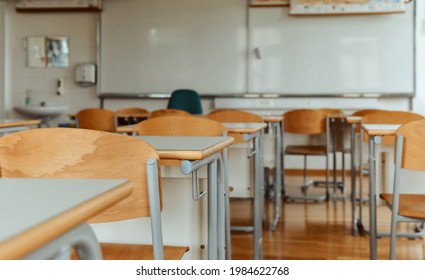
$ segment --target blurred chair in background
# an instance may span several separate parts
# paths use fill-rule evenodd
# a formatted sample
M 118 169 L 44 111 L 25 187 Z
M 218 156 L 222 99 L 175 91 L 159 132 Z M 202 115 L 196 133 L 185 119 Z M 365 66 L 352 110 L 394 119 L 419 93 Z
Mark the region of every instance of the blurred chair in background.
M 190 116 L 190 112 L 189 114 L 187 111 L 176 109 L 160 109 L 150 112 L 149 118 L 155 118 L 165 116 Z
M 128 108 L 123 108 L 116 110 L 116 112 L 117 122 L 118 126 L 129 125 L 135 124 L 147 119 L 149 116 L 149 111 L 143 108 L 135 107 L 130 107 Z
M 178 109 L 186 111 L 190 113 L 190 114 L 201 115 L 203 114 L 203 110 L 200 97 L 196 91 L 189 89 L 179 89 L 172 92 L 172 93 L 167 106 L 168 109 Z
M 116 119 L 115 112 L 106 109 L 94 108 L 84 109 L 79 111 L 76 116 L 76 124 L 77 128 L 81 128 L 88 129 L 104 131 L 109 132 L 116 132 Z

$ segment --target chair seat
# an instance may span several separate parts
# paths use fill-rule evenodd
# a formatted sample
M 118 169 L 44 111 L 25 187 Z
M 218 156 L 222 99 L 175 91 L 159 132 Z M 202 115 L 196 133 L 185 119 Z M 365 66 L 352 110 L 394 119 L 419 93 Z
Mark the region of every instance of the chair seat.
M 327 151 L 326 146 L 321 146 L 303 145 L 289 145 L 288 147 L 287 145 L 285 152 L 286 154 L 301 155 L 326 155 Z
M 100 243 L 101 248 L 104 260 L 153 260 L 153 248 L 151 245 L 137 244 L 130 244 L 108 243 Z M 177 246 L 164 246 L 164 260 L 180 260 L 187 251 L 189 251 L 189 247 Z M 73 250 L 71 258 L 74 259 L 78 259 L 76 254 Z
M 414 218 L 425 219 L 425 194 L 400 194 L 399 207 L 399 215 L 407 217 Z M 387 203 L 392 206 L 393 195 L 391 194 L 384 193 L 379 195 L 381 199 L 383 199 Z

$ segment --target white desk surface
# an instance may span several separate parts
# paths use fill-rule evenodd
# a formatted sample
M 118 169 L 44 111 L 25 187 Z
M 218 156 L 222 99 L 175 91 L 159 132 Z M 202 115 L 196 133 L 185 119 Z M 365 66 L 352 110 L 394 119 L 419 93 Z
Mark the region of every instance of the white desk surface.
M 383 136 L 387 135 L 388 136 L 395 135 L 395 134 L 397 130 L 400 126 L 400 124 L 363 124 L 362 127 L 369 136 Z
M 283 115 L 271 115 L 269 116 L 263 116 L 263 121 L 267 123 L 278 123 L 282 121 L 283 121 L 284 118 Z
M 254 133 L 258 132 L 267 127 L 267 123 L 222 123 L 228 130 L 229 133 Z
M 220 151 L 224 148 L 230 146 L 234 140 L 232 137 L 210 136 L 134 136 L 152 145 L 158 152 L 160 159 L 169 159 L 192 160 L 199 160 Z
M 32 252 L 52 240 L 58 237 L 131 194 L 132 190 L 131 183 L 125 179 L 16 179 L 2 178 L 0 182 L 0 259 L 15 259 L 20 258 Z
M 345 118 L 348 124 L 349 123 L 357 123 L 361 122 L 362 118 L 363 117 L 357 116 L 346 116 Z

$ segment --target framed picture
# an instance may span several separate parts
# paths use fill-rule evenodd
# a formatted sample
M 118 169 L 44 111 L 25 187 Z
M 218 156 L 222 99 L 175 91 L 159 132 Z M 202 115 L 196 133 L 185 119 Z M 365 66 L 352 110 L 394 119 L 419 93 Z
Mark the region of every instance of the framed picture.
M 69 46 L 67 37 L 27 37 L 27 61 L 28 67 L 40 67 L 59 68 L 68 67 L 69 63 Z
M 69 52 L 68 39 L 65 37 L 46 37 L 47 64 L 47 67 L 55 67 L 59 68 L 64 67 L 68 67 L 69 56 Z
M 251 0 L 250 3 L 250 7 L 265 7 L 270 6 L 268 7 L 279 6 L 289 6 L 290 2 L 290 0 Z

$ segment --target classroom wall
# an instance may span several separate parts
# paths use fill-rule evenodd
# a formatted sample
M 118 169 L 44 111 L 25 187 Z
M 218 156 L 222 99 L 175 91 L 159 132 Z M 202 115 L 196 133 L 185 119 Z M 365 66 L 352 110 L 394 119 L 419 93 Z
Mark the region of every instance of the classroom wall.
M 98 107 L 99 103 L 96 94 L 96 87 L 80 87 L 73 83 L 74 67 L 77 63 L 90 62 L 96 62 L 97 54 L 97 14 L 93 13 L 15 13 L 14 2 L 9 0 L 6 6 L 6 16 L 7 28 L 5 32 L 6 42 L 5 64 L 7 69 L 6 90 L 2 91 L 4 104 L 1 109 L 2 117 L 17 118 L 23 118 L 14 112 L 13 107 L 23 105 L 26 90 L 31 90 L 32 104 L 38 104 L 43 101 L 48 105 L 69 105 L 69 112 L 74 112 L 85 107 Z M 69 67 L 63 68 L 27 68 L 27 51 L 25 47 L 25 39 L 30 36 L 68 36 L 70 46 Z M 64 79 L 64 94 L 60 96 L 56 95 L 56 85 L 59 78 Z M 68 120 L 66 116 L 54 121 L 56 122 Z
M 33 103 L 44 101 L 48 104 L 68 104 L 70 108 L 69 112 L 73 113 L 82 108 L 99 106 L 96 87 L 83 88 L 73 84 L 73 71 L 76 64 L 83 62 L 95 62 L 97 58 L 97 13 L 65 13 L 19 14 L 14 11 L 14 1 L 8 0 L 6 5 L 5 28 L 6 43 L 4 49 L 0 48 L 6 61 L 5 66 L 6 72 L 3 76 L 4 84 L 2 93 L 0 113 L 4 116 L 11 117 L 17 117 L 12 107 L 23 104 L 25 90 L 30 88 L 33 92 Z M 70 66 L 66 68 L 50 68 L 43 69 L 26 67 L 26 51 L 22 41 L 28 36 L 47 36 L 54 35 L 68 36 L 70 43 Z M 417 28 L 416 57 L 416 97 L 412 99 L 412 107 L 415 112 L 425 114 L 425 92 L 424 71 L 425 59 L 424 55 L 425 45 L 425 1 L 416 1 L 417 9 L 416 24 Z M 143 99 L 139 100 L 107 100 L 104 107 L 112 109 L 127 106 L 140 106 L 151 110 L 166 107 L 166 99 L 150 100 Z M 391 99 L 385 98 L 377 100 L 378 107 L 382 108 L 409 109 L 409 102 L 408 98 L 398 99 Z M 58 78 L 64 78 L 64 96 L 56 96 L 56 82 Z M 278 113 L 289 108 L 269 108 L 265 106 L 249 109 L 260 112 L 272 111 Z M 214 100 L 208 99 L 203 101 L 206 112 L 214 108 Z M 329 99 L 324 99 L 326 107 L 331 107 L 334 103 Z M 65 116 L 56 121 L 62 121 L 67 120 Z

